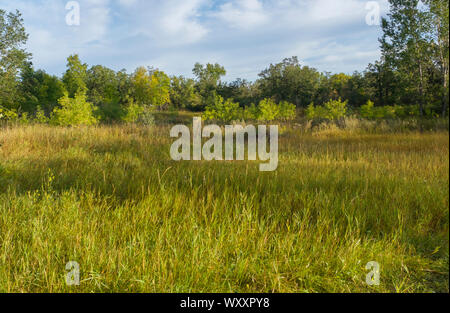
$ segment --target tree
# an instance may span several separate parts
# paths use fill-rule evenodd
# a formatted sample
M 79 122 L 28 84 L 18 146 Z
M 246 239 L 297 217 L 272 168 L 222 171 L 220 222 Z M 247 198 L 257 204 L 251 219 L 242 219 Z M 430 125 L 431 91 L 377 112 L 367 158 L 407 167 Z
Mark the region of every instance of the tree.
M 67 57 L 67 69 L 63 77 L 63 81 L 67 91 L 68 91 L 69 97 L 73 97 L 76 93 L 81 92 L 87 92 L 87 80 L 88 76 L 87 71 L 88 65 L 82 63 L 78 55 L 77 54 Z
M 25 62 L 32 56 L 21 47 L 26 43 L 28 36 L 23 25 L 23 20 L 19 11 L 7 14 L 6 11 L 0 9 L 0 106 L 4 106 L 13 109 L 18 109 L 20 100 L 19 87 L 19 74 Z
M 138 67 L 135 71 L 131 78 L 132 88 L 132 95 L 133 97 L 139 105 L 151 105 L 150 101 L 151 95 L 151 78 L 146 68 L 144 67 Z
M 193 72 L 197 79 L 197 89 L 202 98 L 203 106 L 211 105 L 216 102 L 216 98 L 218 86 L 220 82 L 221 77 L 226 75 L 226 71 L 225 68 L 216 63 L 217 64 L 212 64 L 208 63 L 206 66 L 196 63 L 194 67 Z
M 171 102 L 174 107 L 179 109 L 184 108 L 188 108 L 193 109 L 199 107 L 201 103 L 201 97 L 196 90 L 195 85 L 195 81 L 192 79 L 188 79 L 182 76 L 173 76 L 171 79 L 171 83 L 170 94 Z
M 312 101 L 313 101 L 319 87 L 320 79 L 320 74 L 316 69 L 305 66 L 301 66 L 297 57 L 294 57 L 285 59 L 280 63 L 273 65 L 272 63 L 269 67 L 259 74 L 258 86 L 261 88 L 262 96 L 268 98 L 274 98 L 276 102 L 285 101 L 293 103 L 298 107 L 305 107 Z
M 393 69 L 402 73 L 409 87 L 414 93 L 420 108 L 420 115 L 424 114 L 425 93 L 427 86 L 427 80 L 426 69 L 432 64 L 430 44 L 432 40 L 430 36 L 431 32 L 430 14 L 426 11 L 419 8 L 419 0 L 389 0 L 390 6 L 390 12 L 387 18 L 383 18 L 382 23 L 383 37 L 380 39 L 383 57 L 389 66 Z
M 229 83 L 220 83 L 217 89 L 218 94 L 225 98 L 231 98 L 236 101 L 240 103 L 241 106 L 245 107 L 249 106 L 253 103 L 258 103 L 261 99 L 261 93 L 258 87 L 258 84 L 247 81 L 248 80 L 238 78 L 234 81 Z
M 163 72 L 158 70 L 148 69 L 140 66 L 135 72 L 131 78 L 132 88 L 132 95 L 138 104 L 142 106 L 154 106 L 161 109 L 170 103 L 170 78 Z
M 168 75 L 167 75 L 162 71 L 156 70 L 151 71 L 150 90 L 150 103 L 154 106 L 160 109 L 166 109 L 170 104 L 170 91 L 171 81 Z
M 119 90 L 119 81 L 116 72 L 110 69 L 100 65 L 98 65 L 90 68 L 87 72 L 87 90 L 88 100 L 100 109 L 103 120 L 116 120 L 120 119 L 122 112 L 120 104 L 121 96 Z
M 441 95 L 442 109 L 442 114 L 444 117 L 447 113 L 449 96 L 449 0 L 426 0 L 425 2 L 428 6 L 430 11 L 432 24 L 433 51 L 436 62 L 440 71 L 442 87 L 440 91 Z
M 35 113 L 39 106 L 46 114 L 50 114 L 58 104 L 58 100 L 64 95 L 64 86 L 60 79 L 55 76 L 50 75 L 42 70 L 34 70 L 31 63 L 28 63 L 23 69 L 21 73 L 20 93 L 22 94 L 23 102 L 22 100 L 21 107 L 24 112 Z

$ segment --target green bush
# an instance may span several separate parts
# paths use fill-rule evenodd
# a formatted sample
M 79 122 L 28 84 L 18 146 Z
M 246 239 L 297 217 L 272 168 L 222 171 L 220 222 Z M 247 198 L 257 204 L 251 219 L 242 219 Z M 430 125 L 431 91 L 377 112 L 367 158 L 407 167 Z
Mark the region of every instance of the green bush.
M 5 122 L 14 124 L 25 125 L 30 123 L 30 120 L 27 112 L 19 113 L 17 110 L 13 109 L 8 109 L 1 106 L 0 107 L 0 122 Z
M 121 119 L 127 123 L 135 123 L 144 125 L 151 126 L 155 124 L 155 119 L 153 114 L 153 110 L 147 106 L 142 106 L 136 103 L 130 97 L 128 106 L 126 109 L 126 115 Z
M 340 99 L 336 100 L 331 100 L 324 104 L 324 106 L 316 106 L 312 103 L 307 107 L 306 114 L 307 118 L 311 120 L 318 119 L 323 119 L 327 120 L 334 121 L 344 118 L 346 115 L 348 110 L 347 105 L 348 101 L 344 101 L 344 102 Z
M 138 121 L 139 117 L 143 112 L 144 108 L 136 103 L 131 97 L 128 101 L 128 105 L 126 109 L 126 114 L 122 119 L 124 122 L 129 123 L 135 123 Z
M 1 106 L 0 107 L 0 121 L 17 121 L 19 117 L 18 113 L 14 110 L 12 109 L 8 109 Z
M 223 97 L 216 94 L 214 104 L 207 106 L 203 116 L 205 120 L 215 120 L 219 121 L 228 122 L 235 120 L 241 119 L 243 115 L 243 112 L 239 105 L 239 103 L 235 102 L 231 99 L 224 101 Z
M 252 103 L 251 105 L 246 107 L 243 112 L 243 119 L 247 121 L 250 120 L 258 120 L 260 113 L 259 107 Z
M 94 125 L 98 123 L 98 119 L 94 115 L 95 108 L 92 104 L 86 101 L 86 94 L 83 90 L 76 93 L 75 98 L 70 98 L 67 92 L 65 92 L 64 96 L 58 100 L 60 107 L 54 109 L 51 120 L 53 124 L 61 126 L 69 126 L 90 125 Z
M 225 101 L 221 96 L 217 96 L 214 105 L 208 105 L 204 114 L 204 118 L 207 120 L 214 120 L 228 122 L 235 120 L 247 120 L 270 121 L 279 119 L 290 120 L 294 119 L 296 115 L 296 109 L 295 105 L 284 101 L 278 104 L 270 98 L 261 100 L 258 106 L 252 103 L 252 105 L 245 108 L 244 109 L 240 107 L 239 103 L 235 102 L 231 99 Z
M 137 122 L 139 124 L 147 126 L 151 126 L 155 125 L 155 118 L 153 114 L 153 110 L 151 107 L 145 106 L 147 107 L 144 107 L 142 112 L 139 116 Z
M 265 99 L 261 101 L 259 105 L 260 115 L 258 116 L 258 120 L 263 121 L 272 121 L 276 119 L 280 116 L 280 107 L 271 99 Z
M 42 110 L 41 106 L 38 106 L 36 111 L 34 121 L 37 123 L 41 124 L 45 124 L 49 122 L 49 120 L 45 114 L 46 113 Z
M 392 106 L 383 106 L 375 107 L 373 102 L 369 100 L 365 105 L 361 106 L 360 111 L 361 117 L 368 119 L 392 119 L 399 118 L 416 117 L 420 115 L 419 106 L 415 105 L 403 106 L 396 105 Z M 427 116 L 433 116 L 434 114 L 432 108 L 428 106 L 425 109 Z
M 281 101 L 279 105 L 279 110 L 280 114 L 279 115 L 280 118 L 286 120 L 293 120 L 296 116 L 296 106 L 293 104 L 285 101 Z

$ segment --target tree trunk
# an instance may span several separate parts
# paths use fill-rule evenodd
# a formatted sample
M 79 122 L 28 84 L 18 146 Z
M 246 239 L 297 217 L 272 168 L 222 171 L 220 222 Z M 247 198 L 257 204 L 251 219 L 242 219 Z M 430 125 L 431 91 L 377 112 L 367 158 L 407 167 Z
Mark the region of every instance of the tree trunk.
M 424 117 L 424 109 L 423 105 L 424 93 L 423 74 L 422 64 L 419 60 L 418 64 L 419 66 L 419 100 L 418 98 L 419 104 L 420 116 Z
M 439 20 L 438 19 L 437 24 L 438 41 L 439 51 L 439 56 L 441 64 L 441 69 L 443 77 L 443 81 L 442 100 L 442 116 L 445 117 L 447 113 L 448 103 L 448 96 L 447 92 L 448 84 L 448 76 L 449 68 L 448 70 L 449 63 L 448 65 L 448 60 L 445 59 L 444 53 L 444 49 L 445 39 L 441 38 L 442 31 L 441 28 L 441 24 Z

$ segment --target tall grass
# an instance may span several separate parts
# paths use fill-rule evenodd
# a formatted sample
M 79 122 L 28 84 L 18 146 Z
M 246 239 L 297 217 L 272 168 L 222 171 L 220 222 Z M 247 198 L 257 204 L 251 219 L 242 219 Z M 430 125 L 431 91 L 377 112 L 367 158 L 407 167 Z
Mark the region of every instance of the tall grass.
M 40 126 L 0 128 L 0 292 L 449 292 L 449 135 L 447 131 L 426 133 L 413 132 L 392 134 L 344 131 L 306 132 L 293 128 L 286 129 L 280 137 L 280 166 L 275 173 L 260 173 L 257 163 L 249 162 L 175 162 L 170 159 L 169 125 L 151 128 L 128 126 L 104 126 L 71 129 Z M 65 264 L 74 260 L 81 265 L 81 286 L 68 287 L 65 283 Z M 365 264 L 376 260 L 381 266 L 381 286 L 367 287 Z

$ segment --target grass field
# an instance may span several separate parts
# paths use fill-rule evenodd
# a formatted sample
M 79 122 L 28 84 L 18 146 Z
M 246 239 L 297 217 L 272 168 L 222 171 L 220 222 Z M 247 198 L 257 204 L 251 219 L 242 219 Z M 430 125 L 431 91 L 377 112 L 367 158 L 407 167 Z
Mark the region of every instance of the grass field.
M 0 292 L 336 292 L 449 292 L 449 132 L 365 133 L 348 131 L 307 133 L 293 128 L 286 129 L 280 137 L 280 163 L 277 172 L 261 173 L 255 162 L 175 162 L 170 159 L 170 126 L 161 125 L 151 128 L 132 126 L 103 126 L 88 128 L 55 128 L 44 126 L 0 128 Z M 65 264 L 74 260 L 81 265 L 81 286 L 67 287 L 65 281 Z M 381 267 L 381 285 L 370 287 L 366 284 L 366 263 L 377 261 Z

